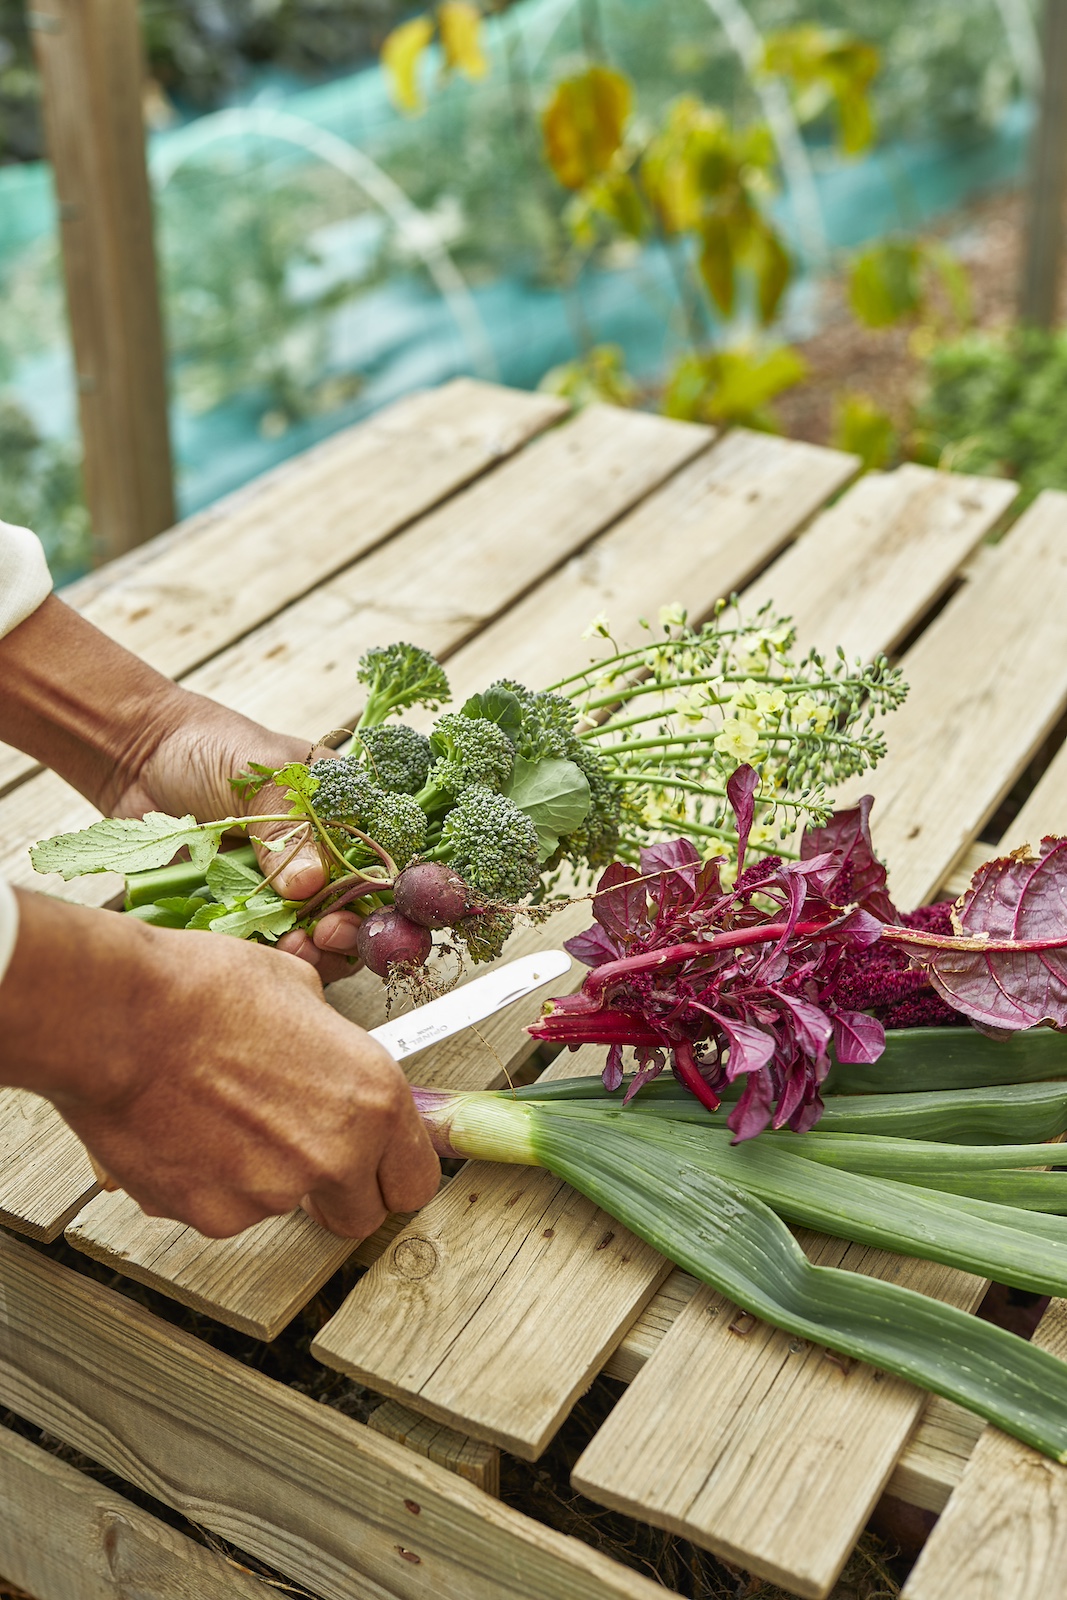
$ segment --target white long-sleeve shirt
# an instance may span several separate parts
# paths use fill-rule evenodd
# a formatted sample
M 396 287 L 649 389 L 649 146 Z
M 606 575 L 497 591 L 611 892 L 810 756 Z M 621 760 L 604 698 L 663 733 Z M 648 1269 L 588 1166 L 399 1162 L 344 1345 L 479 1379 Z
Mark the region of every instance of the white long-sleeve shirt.
M 36 610 L 51 591 L 52 583 L 43 549 L 37 537 L 27 529 L 0 522 L 0 638 L 11 632 Z M 18 928 L 17 902 L 8 884 L 0 878 L 0 981 L 4 975 L 14 949 Z

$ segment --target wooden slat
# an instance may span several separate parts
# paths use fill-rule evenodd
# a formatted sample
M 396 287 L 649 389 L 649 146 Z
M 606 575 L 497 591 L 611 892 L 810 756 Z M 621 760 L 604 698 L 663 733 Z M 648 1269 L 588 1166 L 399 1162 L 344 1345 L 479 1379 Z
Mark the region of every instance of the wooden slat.
M 500 1496 L 500 1453 L 498 1449 L 417 1414 L 393 1401 L 387 1401 L 372 1412 L 368 1424 L 374 1431 L 403 1445 L 408 1449 L 446 1468 L 491 1495 Z
M 594 616 L 605 611 L 621 639 L 638 642 L 638 617 L 655 622 L 658 605 L 679 601 L 702 619 L 716 599 L 744 586 L 856 472 L 856 458 L 815 446 L 735 429 L 710 452 L 687 467 L 474 640 L 449 665 L 457 699 L 475 691 L 502 674 L 500 660 L 507 660 L 507 675 L 536 688 L 582 668 L 596 652 L 582 634 Z
M 184 679 L 183 683 L 270 726 L 302 732 L 311 741 L 335 727 L 350 725 L 364 694 L 354 675 L 357 658 L 370 646 L 408 638 L 446 658 L 490 620 L 709 443 L 709 430 L 601 405 L 589 408 L 572 423 L 534 442 L 521 455 L 365 557 Z M 53 775 L 45 772 L 0 801 L 0 872 L 12 882 L 91 904 L 104 904 L 115 894 L 115 881 L 107 874 L 66 885 L 56 875 L 35 876 L 26 854 L 29 845 L 51 830 L 82 827 L 97 814 Z
M 1017 486 L 1004 480 L 962 476 L 908 464 L 887 475 L 869 474 L 817 520 L 807 534 L 747 591 L 747 606 L 769 600 L 795 618 L 799 647 L 832 650 L 840 645 L 850 659 L 871 654 L 870 639 L 878 639 L 878 649 L 891 653 L 944 592 L 974 547 L 995 527 L 1018 492 Z
M 829 1357 L 827 1352 L 759 1322 L 713 1291 L 700 1288 L 578 1461 L 573 1485 L 599 1502 L 685 1536 L 771 1581 L 817 1600 L 827 1595 L 882 1489 L 915 1417 L 914 1387 L 863 1365 Z M 912 1288 L 971 1310 L 985 1290 L 981 1281 L 932 1263 L 907 1263 L 898 1256 L 804 1232 L 800 1239 L 816 1263 L 857 1269 L 896 1282 L 906 1274 Z
M 419 1410 L 445 1422 L 461 1416 L 464 1430 L 528 1459 L 536 1459 L 670 1269 L 668 1262 L 567 1185 L 539 1170 L 472 1162 L 398 1235 L 311 1344 L 314 1356 L 383 1392 L 412 1399 Z M 600 1072 L 603 1051 L 589 1048 L 560 1057 L 546 1077 Z
M 234 648 L 226 651 L 185 680 L 190 686 L 252 716 L 319 732 L 355 716 L 364 696 L 354 674 L 356 660 L 368 646 L 408 638 L 446 659 L 691 459 L 705 449 L 713 437 L 709 430 L 641 413 L 591 405 L 573 421 L 531 444 L 522 454 L 326 584 Z
M 904 1589 L 905 1600 L 1043 1600 L 1062 1592 L 1067 1561 L 1067 1469 L 993 1428 L 985 1428 L 960 1483 L 934 1529 Z M 1034 1337 L 1036 1343 L 1067 1360 L 1067 1306 L 1060 1300 L 1051 1304 Z
M 942 895 L 954 899 L 965 892 L 976 869 L 994 856 L 1027 846 L 1036 851 L 1043 837 L 1067 835 L 1067 743 L 1060 749 L 1035 787 L 1017 816 L 996 845 L 980 843 L 968 846 L 943 884 Z
M 0 1223 L 45 1242 L 54 1239 L 97 1189 L 95 1176 L 81 1142 L 48 1102 L 22 1090 L 0 1088 Z
M 883 1493 L 920 1508 L 936 1512 L 942 1511 L 960 1480 L 984 1425 L 979 1417 L 938 1396 L 927 1396 L 925 1407 L 903 1449 Z M 603 1375 L 630 1384 L 660 1344 L 684 1308 L 700 1289 L 699 1281 L 679 1269 L 674 1268 L 625 1334 L 602 1368 Z M 411 1219 L 391 1217 L 375 1235 L 359 1244 L 352 1257 L 362 1265 L 371 1266 L 388 1249 Z
M 260 1339 L 273 1340 L 356 1248 L 356 1241 L 335 1236 L 313 1223 L 302 1211 L 267 1219 L 233 1239 L 208 1239 L 189 1227 L 166 1219 L 146 1217 L 132 1198 L 121 1193 L 99 1193 L 66 1229 L 67 1241 L 88 1255 L 208 1316 Z M 487 1088 L 520 1067 L 534 1047 L 525 1027 L 538 1015 L 544 996 L 538 992 L 468 1032 L 412 1056 L 404 1065 L 412 1080 L 428 1087 Z M 368 1029 L 384 1020 L 385 993 L 380 981 L 364 974 L 335 988 L 331 998 L 340 1012 Z M 557 943 L 588 924 L 587 907 L 580 905 L 558 915 L 550 925 L 516 931 L 505 954 L 508 959 Z M 564 993 L 580 981 L 581 969 L 575 965 L 573 976 L 555 981 L 551 992 Z
M 431 1595 L 483 1600 L 662 1600 L 662 1589 L 584 1545 L 528 1519 L 441 1467 L 201 1343 L 129 1301 L 13 1240 L 0 1238 L 0 1402 L 327 1600 L 427 1600 Z
M 40 1600 L 191 1600 L 270 1600 L 278 1593 L 219 1554 L 199 1544 L 47 1451 L 5 1428 L 0 1429 L 0 1570 L 5 1576 L 0 1587 L 16 1584 Z
M 510 454 L 566 412 L 566 405 L 550 396 L 528 394 L 462 377 L 438 389 L 412 395 L 282 465 L 64 592 L 64 598 L 102 630 L 170 676 L 181 677 Z M 31 759 L 0 744 L 0 792 L 36 768 Z
M 912 691 L 887 728 L 889 756 L 877 771 L 843 790 L 845 800 L 867 788 L 877 796 L 871 823 L 875 842 L 890 866 L 890 887 L 898 904 L 907 909 L 927 899 L 978 832 L 1067 706 L 1067 504 L 1067 495 L 1045 491 L 906 654 L 901 664 Z

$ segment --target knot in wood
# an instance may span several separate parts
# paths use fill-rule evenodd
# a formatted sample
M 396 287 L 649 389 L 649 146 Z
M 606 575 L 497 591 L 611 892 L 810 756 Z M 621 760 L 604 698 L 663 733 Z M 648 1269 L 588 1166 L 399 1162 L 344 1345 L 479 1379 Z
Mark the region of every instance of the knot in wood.
M 401 1276 L 410 1280 L 419 1280 L 427 1277 L 435 1271 L 438 1265 L 438 1253 L 431 1241 L 421 1236 L 410 1236 L 399 1241 L 393 1249 L 392 1258 L 394 1267 Z

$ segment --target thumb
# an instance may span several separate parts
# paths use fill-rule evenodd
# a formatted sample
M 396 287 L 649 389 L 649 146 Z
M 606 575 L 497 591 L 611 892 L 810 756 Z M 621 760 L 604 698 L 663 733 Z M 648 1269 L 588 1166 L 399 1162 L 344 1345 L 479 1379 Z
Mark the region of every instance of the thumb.
M 310 826 L 302 826 L 288 816 L 289 806 L 283 790 L 272 784 L 259 791 L 254 802 L 259 813 L 276 810 L 280 813 L 278 823 L 257 824 L 255 833 L 263 841 L 284 841 L 281 850 L 253 841 L 261 870 L 272 879 L 273 887 L 285 900 L 305 900 L 318 893 L 328 881 L 328 869 L 319 844 Z M 319 745 L 309 754 L 308 765 L 320 759 L 340 759 L 337 752 Z

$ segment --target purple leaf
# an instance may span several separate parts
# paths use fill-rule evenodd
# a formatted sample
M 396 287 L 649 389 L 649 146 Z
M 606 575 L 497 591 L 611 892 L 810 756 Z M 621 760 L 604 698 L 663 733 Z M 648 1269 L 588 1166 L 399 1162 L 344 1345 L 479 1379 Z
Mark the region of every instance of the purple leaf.
M 612 1092 L 618 1089 L 623 1079 L 623 1047 L 619 1044 L 613 1044 L 609 1050 L 605 1066 L 602 1073 L 602 1080 L 606 1088 Z
M 733 1133 L 735 1144 L 747 1140 L 762 1132 L 770 1123 L 772 1096 L 770 1084 L 763 1073 L 748 1077 L 746 1087 L 737 1104 L 727 1119 L 727 1124 Z
M 977 871 L 954 916 L 960 935 L 955 939 L 899 928 L 887 929 L 884 936 L 901 945 L 911 959 L 926 970 L 932 986 L 948 1003 L 984 1029 L 1012 1031 L 1042 1025 L 1067 1031 L 1067 839 L 1045 837 L 1038 857 L 1022 851 L 988 862 Z
M 886 889 L 887 871 L 875 853 L 869 825 L 873 796 L 862 796 L 856 808 L 834 813 L 823 826 L 806 829 L 801 844 L 801 860 L 832 851 L 836 858 L 835 869 L 824 877 L 820 886 L 824 897 L 838 905 L 857 904 L 884 922 L 896 923 L 899 917 Z
M 642 1048 L 636 1052 L 639 1069 L 629 1083 L 623 1102 L 624 1106 L 629 1104 L 635 1094 L 649 1082 L 659 1076 L 666 1066 L 666 1055 L 663 1050 Z
M 879 1059 L 885 1049 L 885 1033 L 883 1024 L 864 1012 L 835 1010 L 832 1021 L 834 1049 L 838 1061 L 847 1064 L 869 1064 Z
M 767 1066 L 775 1054 L 776 1042 L 773 1036 L 765 1030 L 749 1024 L 732 1020 L 716 1012 L 715 1017 L 726 1036 L 729 1046 L 729 1054 L 726 1066 L 726 1076 L 731 1082 L 741 1075 L 760 1071 Z
M 745 853 L 754 818 L 755 796 L 759 786 L 759 775 L 752 766 L 745 764 L 738 767 L 727 782 L 727 797 L 735 816 L 738 834 L 737 861 L 738 875 L 743 871 Z
M 641 875 L 631 866 L 613 862 L 601 876 L 593 902 L 595 919 L 623 946 L 632 943 L 647 920 L 647 889 L 645 884 L 635 882 Z
M 701 863 L 701 858 L 689 839 L 675 839 L 656 843 L 641 850 L 639 855 L 641 875 L 648 875 L 668 870 L 683 872 L 691 889 L 695 885 L 696 873 Z
M 606 929 L 598 924 L 594 925 L 564 942 L 564 949 L 577 960 L 590 967 L 595 967 L 619 958 L 623 951 L 621 947 L 612 940 Z
M 814 1004 L 783 994 L 780 999 L 794 1019 L 797 1043 L 805 1054 L 818 1058 L 824 1054 L 832 1032 L 831 1020 L 824 1011 Z

